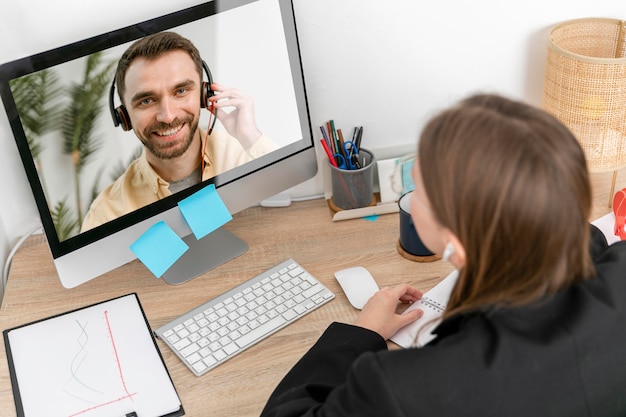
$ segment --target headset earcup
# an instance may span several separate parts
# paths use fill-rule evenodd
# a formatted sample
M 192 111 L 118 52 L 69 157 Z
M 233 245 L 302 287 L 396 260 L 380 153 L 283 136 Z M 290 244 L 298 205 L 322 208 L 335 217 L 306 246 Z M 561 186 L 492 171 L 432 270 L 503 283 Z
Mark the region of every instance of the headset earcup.
M 201 108 L 208 109 L 211 107 L 211 102 L 210 104 L 209 98 L 213 96 L 214 94 L 213 90 L 210 88 L 210 84 L 206 82 L 202 82 L 201 95 L 201 100 L 200 104 Z
M 201 108 L 209 109 L 211 108 L 211 104 L 209 100 L 214 94 L 214 91 L 210 88 L 213 83 L 213 79 L 212 74 L 209 68 L 207 63 L 202 59 L 202 65 L 203 69 L 206 74 L 207 78 L 207 82 L 202 82 L 201 95 L 201 102 L 200 104 Z
M 116 107 L 114 105 L 115 80 L 112 81 L 109 93 L 109 108 L 113 122 L 115 127 L 121 126 L 124 131 L 132 130 L 132 126 L 129 115 L 127 111 L 123 105 Z
M 121 126 L 124 131 L 128 131 L 132 129 L 132 124 L 129 116 L 127 111 L 124 106 L 120 106 L 114 109 L 116 125 Z

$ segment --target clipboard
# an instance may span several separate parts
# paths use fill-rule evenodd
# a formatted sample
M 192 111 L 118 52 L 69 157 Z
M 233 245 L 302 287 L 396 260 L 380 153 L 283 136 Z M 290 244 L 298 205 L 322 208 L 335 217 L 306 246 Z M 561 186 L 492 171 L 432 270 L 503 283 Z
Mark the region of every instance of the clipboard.
M 18 417 L 59 416 L 69 417 L 152 416 L 172 417 L 184 415 L 184 410 L 136 293 L 132 293 L 3 331 L 11 383 Z

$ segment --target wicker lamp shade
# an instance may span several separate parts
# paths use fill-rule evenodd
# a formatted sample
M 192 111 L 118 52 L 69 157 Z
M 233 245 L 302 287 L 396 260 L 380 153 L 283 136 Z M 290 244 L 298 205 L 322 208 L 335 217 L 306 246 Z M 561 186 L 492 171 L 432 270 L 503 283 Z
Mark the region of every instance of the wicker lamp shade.
M 575 135 L 583 147 L 591 172 L 615 171 L 626 166 L 626 22 L 614 19 L 587 18 L 564 22 L 553 27 L 550 31 L 543 94 L 543 108 L 563 122 Z

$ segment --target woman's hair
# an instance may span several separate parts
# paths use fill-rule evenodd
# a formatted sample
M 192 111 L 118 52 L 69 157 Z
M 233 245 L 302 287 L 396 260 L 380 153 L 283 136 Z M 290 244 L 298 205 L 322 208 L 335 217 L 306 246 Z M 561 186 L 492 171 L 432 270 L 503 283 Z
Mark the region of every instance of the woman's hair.
M 193 62 L 200 77 L 202 79 L 203 66 L 199 51 L 191 41 L 174 32 L 160 32 L 155 34 L 147 36 L 136 41 L 124 52 L 118 63 L 115 76 L 115 80 L 120 98 L 123 103 L 123 97 L 125 90 L 125 78 L 127 69 L 135 59 L 142 58 L 150 60 L 155 59 L 168 52 L 180 50 L 188 53 Z
M 584 153 L 572 133 L 554 117 L 539 109 L 495 95 L 475 95 L 434 117 L 425 127 L 418 146 L 418 157 L 425 190 L 437 220 L 457 236 L 466 251 L 466 264 L 461 270 L 444 317 L 472 310 L 524 305 L 595 274 L 589 253 L 591 196 L 591 188 Z

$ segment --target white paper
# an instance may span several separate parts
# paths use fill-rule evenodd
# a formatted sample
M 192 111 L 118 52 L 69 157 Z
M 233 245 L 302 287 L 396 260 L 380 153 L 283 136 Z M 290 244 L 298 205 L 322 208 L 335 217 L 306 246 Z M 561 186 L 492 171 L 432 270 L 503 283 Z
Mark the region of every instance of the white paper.
M 458 277 L 458 271 L 455 270 L 430 290 L 424 294 L 421 300 L 412 304 L 404 313 L 416 309 L 421 309 L 424 315 L 414 322 L 404 327 L 392 336 L 390 340 L 402 347 L 406 348 L 411 347 L 419 347 L 423 346 L 435 337 L 431 332 L 440 322 L 450 296 Z
M 604 234 L 609 245 L 618 241 L 620 241 L 620 238 L 614 234 L 615 214 L 612 212 L 606 215 L 599 218 L 592 222 L 595 226 L 599 228 Z
M 9 340 L 25 417 L 53 416 L 76 417 L 123 416 L 134 411 L 140 416 L 159 416 L 177 411 L 181 405 L 169 376 L 156 348 L 135 295 L 122 297 L 10 331 Z

